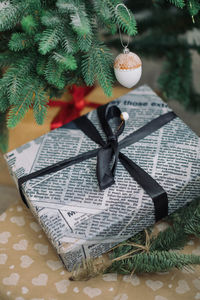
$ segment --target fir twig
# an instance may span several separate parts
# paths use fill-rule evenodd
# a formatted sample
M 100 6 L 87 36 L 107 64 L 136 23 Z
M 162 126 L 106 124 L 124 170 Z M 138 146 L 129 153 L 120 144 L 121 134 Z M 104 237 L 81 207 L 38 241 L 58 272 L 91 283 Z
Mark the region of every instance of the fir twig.
M 127 241 L 116 246 L 111 250 L 108 256 L 107 255 L 109 267 L 106 268 L 104 263 L 100 264 L 97 272 L 95 265 L 96 264 L 95 259 L 91 259 L 78 265 L 78 268 L 75 268 L 72 274 L 72 280 L 86 280 L 90 278 L 106 272 L 115 272 L 125 274 L 159 272 L 167 271 L 174 267 L 180 269 L 193 265 L 200 264 L 200 256 L 188 254 L 183 254 L 174 250 L 182 249 L 187 242 L 191 234 L 199 236 L 200 222 L 200 199 L 198 199 L 171 215 L 168 219 L 172 224 L 162 232 L 159 232 L 156 236 L 152 231 L 152 227 L 148 228 L 134 236 Z

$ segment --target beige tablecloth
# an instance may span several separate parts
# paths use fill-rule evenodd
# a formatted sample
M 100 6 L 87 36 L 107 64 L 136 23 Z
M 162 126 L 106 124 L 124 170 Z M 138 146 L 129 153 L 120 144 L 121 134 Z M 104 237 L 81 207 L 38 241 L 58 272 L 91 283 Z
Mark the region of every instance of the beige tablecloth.
M 93 279 L 82 282 L 73 282 L 69 280 L 70 273 L 65 270 L 52 247 L 41 229 L 28 209 L 22 204 L 20 200 L 0 216 L 0 300 L 64 300 L 79 299 L 84 300 L 88 299 L 119 300 L 130 300 L 134 299 L 141 300 L 145 299 L 152 300 L 179 300 L 200 299 L 200 266 L 194 269 L 189 271 L 184 270 L 180 271 L 175 269 L 165 273 L 147 274 L 136 276 L 123 276 L 115 274 L 105 274 Z M 184 252 L 189 253 L 200 254 L 200 242 L 191 238 Z M 156 227 L 160 230 L 165 229 L 165 223 L 159 223 Z

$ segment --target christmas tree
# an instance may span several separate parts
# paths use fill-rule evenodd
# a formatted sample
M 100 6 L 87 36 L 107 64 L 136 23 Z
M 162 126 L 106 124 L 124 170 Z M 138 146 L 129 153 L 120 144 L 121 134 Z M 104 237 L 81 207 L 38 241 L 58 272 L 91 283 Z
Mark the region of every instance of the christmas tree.
M 104 40 L 105 35 L 114 35 L 120 41 L 117 33 L 118 27 L 127 35 L 136 36 L 138 27 L 139 34 L 130 47 L 140 54 L 167 57 L 164 70 L 159 80 L 160 85 L 166 96 L 176 98 L 193 107 L 199 106 L 199 97 L 195 92 L 192 85 L 191 57 L 190 50 L 200 51 L 200 47 L 196 43 L 190 44 L 186 40 L 178 36 L 185 34 L 188 29 L 199 28 L 199 19 L 196 17 L 200 9 L 199 0 L 157 0 L 153 2 L 142 0 L 125 2 L 130 9 L 130 17 L 126 10 L 121 6 L 116 10 L 116 5 L 123 1 L 115 0 L 84 0 L 9 0 L 0 0 L 0 43 L 1 47 L 0 62 L 3 72 L 0 82 L 0 111 L 7 114 L 7 127 L 14 127 L 22 119 L 29 108 L 33 107 L 36 122 L 42 125 L 47 109 L 47 104 L 50 97 L 63 93 L 65 86 L 75 83 L 80 84 L 84 83 L 89 86 L 97 80 L 107 96 L 111 95 L 114 80 L 112 65 L 113 57 Z M 137 28 L 136 25 L 135 16 L 137 20 Z M 4 120 L 5 116 L 0 117 Z
M 111 94 L 113 79 L 112 68 L 112 56 L 110 51 L 100 38 L 99 31 L 106 27 L 110 33 L 116 33 L 117 29 L 116 24 L 120 24 L 121 28 L 130 35 L 136 34 L 136 24 L 132 13 L 131 19 L 126 16 L 127 12 L 122 9 L 115 10 L 116 1 L 100 1 L 58 0 L 25 0 L 0 1 L 0 16 L 1 48 L 0 63 L 2 67 L 8 67 L 0 81 L 0 109 L 2 113 L 8 111 L 8 119 L 7 123 L 8 127 L 14 127 L 22 119 L 29 108 L 33 106 L 35 118 L 38 124 L 42 124 L 47 110 L 47 102 L 52 95 L 63 92 L 66 85 L 70 85 L 76 83 L 80 84 L 84 82 L 88 86 L 93 85 L 96 79 L 109 97 Z

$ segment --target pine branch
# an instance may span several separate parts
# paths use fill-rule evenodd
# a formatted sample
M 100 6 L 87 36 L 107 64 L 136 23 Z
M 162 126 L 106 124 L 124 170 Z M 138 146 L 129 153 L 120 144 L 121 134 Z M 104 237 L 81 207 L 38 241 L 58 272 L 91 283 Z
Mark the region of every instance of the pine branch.
M 45 75 L 45 71 L 48 60 L 48 57 L 44 56 L 40 56 L 42 55 L 38 56 L 37 64 L 36 67 L 36 71 L 38 75 Z
M 9 103 L 7 95 L 1 92 L 1 84 L 0 87 L 0 111 L 1 113 L 5 113 L 8 109 L 10 105 L 10 103 Z
M 52 57 L 63 70 L 75 70 L 77 68 L 77 64 L 75 58 L 72 54 L 67 54 L 62 51 L 58 51 L 53 53 Z
M 33 46 L 33 42 L 31 38 L 25 33 L 13 33 L 9 42 L 9 49 L 12 51 L 21 51 L 29 48 Z
M 198 14 L 200 10 L 200 2 L 197 0 L 189 0 L 187 4 L 188 8 L 188 10 L 191 16 L 194 16 Z
M 87 85 L 92 85 L 93 83 L 96 78 L 107 96 L 111 96 L 111 88 L 113 81 L 113 75 L 111 72 L 112 57 L 108 49 L 101 43 L 102 44 L 95 43 L 91 48 L 88 54 L 83 57 L 82 66 L 82 73 L 85 81 Z
M 12 51 L 7 50 L 6 52 L 0 53 L 0 67 L 5 68 L 3 67 L 7 67 L 9 66 L 16 61 L 19 57 L 19 55 L 15 53 L 10 52 Z
M 1 152 L 6 153 L 8 149 L 8 130 L 6 126 L 6 113 L 0 113 L 0 151 L 3 151 Z M 1 102 L 1 98 L 0 100 Z
M 153 238 L 151 242 L 150 251 L 155 251 L 153 250 L 160 251 L 178 250 L 183 249 L 183 248 L 186 244 L 188 240 L 189 239 L 182 226 L 171 226 L 162 232 L 159 232 L 159 234 L 157 236 Z
M 45 26 L 49 28 L 55 28 L 56 26 L 60 26 L 62 24 L 62 20 L 59 15 L 57 11 L 58 10 L 46 10 L 48 11 L 44 11 L 43 15 L 41 17 L 41 23 Z
M 116 24 L 113 20 L 113 15 L 110 8 L 109 7 L 106 2 L 105 2 L 101 0 L 94 0 L 94 8 L 96 13 L 98 17 L 98 24 L 102 24 L 103 23 L 108 29 L 111 33 L 111 34 L 115 34 L 117 32 L 117 28 Z
M 12 28 L 13 27 L 19 22 L 21 17 L 23 14 L 25 6 L 21 2 L 18 4 L 13 4 L 9 1 L 4 1 L 0 3 L 0 31 L 5 31 Z
M 95 71 L 93 67 L 94 59 L 95 59 L 94 54 L 92 51 L 88 52 L 90 53 L 83 56 L 82 65 L 81 67 L 84 80 L 87 86 L 92 86 L 94 84 L 95 78 Z
M 186 223 L 184 227 L 184 231 L 188 234 L 190 234 L 194 235 L 199 238 L 200 238 L 200 202 L 199 200 L 199 204 L 196 208 L 193 214 L 190 219 Z
M 36 12 L 42 9 L 41 0 L 26 0 L 27 9 L 25 10 L 29 13 L 30 12 L 32 13 L 34 11 L 36 15 L 38 13 Z M 22 0 L 21 0 L 22 2 L 24 1 Z
M 78 51 L 78 47 L 76 38 L 71 31 L 72 30 L 68 27 L 66 27 L 61 34 L 61 45 L 63 49 L 66 53 L 73 54 L 77 52 Z
M 52 50 L 54 50 L 58 44 L 60 40 L 60 30 L 62 30 L 58 27 L 54 28 L 49 28 L 42 32 L 41 36 L 40 34 L 39 48 L 39 52 L 43 55 L 47 54 L 48 53 Z
M 183 0 L 167 0 L 174 5 L 179 8 L 183 8 L 185 5 L 185 1 Z
M 35 95 L 33 108 L 34 112 L 34 116 L 36 121 L 39 125 L 42 125 L 44 121 L 44 119 L 47 113 L 47 108 L 48 108 L 47 104 L 49 100 L 47 95 L 43 88 L 43 87 L 40 86 L 36 91 L 35 89 Z
M 66 12 L 69 14 L 71 21 L 71 23 L 70 23 L 73 29 L 78 35 L 83 36 L 89 34 L 91 34 L 91 28 L 88 16 L 87 15 L 87 14 L 84 3 L 78 0 L 58 0 L 56 4 L 58 8 L 61 13 Z
M 180 269 L 195 264 L 200 264 L 200 256 L 185 254 L 181 254 L 176 252 L 160 251 L 155 251 L 147 253 L 145 252 L 133 255 L 126 259 L 117 261 L 113 261 L 113 264 L 105 272 L 115 272 L 123 274 L 140 273 L 162 272 L 167 271 L 174 267 Z
M 28 74 L 30 73 L 34 65 L 34 57 L 32 53 L 29 53 L 31 54 L 25 56 L 17 61 L 17 63 L 12 65 L 3 76 L 3 81 L 5 85 L 4 87 L 6 90 L 9 100 L 10 104 L 13 105 L 17 104 L 25 86 L 25 82 L 27 79 Z
M 116 8 L 117 4 L 121 2 L 119 1 L 113 0 L 115 1 L 109 0 L 103 0 L 102 2 L 107 5 L 110 9 L 112 15 L 113 15 L 115 23 L 117 23 L 123 31 L 130 35 L 134 35 L 137 33 L 136 22 L 134 17 L 131 11 L 129 9 L 129 14 L 127 12 L 125 8 L 121 6 L 120 5 L 116 11 Z M 130 16 L 128 15 L 130 14 Z
M 35 91 L 34 86 L 29 82 L 32 82 L 31 78 L 26 82 L 26 86 L 23 87 L 22 97 L 22 101 L 18 101 L 18 102 L 16 105 L 12 106 L 8 113 L 7 124 L 8 128 L 12 128 L 14 127 L 24 118 L 25 114 L 29 109 L 35 97 Z
M 192 88 L 192 77 L 191 60 L 191 56 L 188 50 L 184 50 L 177 52 L 175 48 L 175 51 L 167 53 L 167 60 L 164 66 L 163 71 L 158 81 L 159 85 L 160 85 L 161 89 L 165 91 L 167 98 L 171 98 L 176 99 L 183 102 L 185 106 L 189 106 L 190 102 L 190 95 Z
M 114 80 L 113 74 L 111 72 L 111 65 L 113 61 L 112 57 L 108 49 L 103 44 L 99 44 L 96 48 L 95 50 L 95 54 L 94 54 L 96 62 L 94 67 L 95 69 L 96 77 L 100 85 L 103 89 L 105 93 L 107 96 L 111 96 L 112 94 L 112 84 Z M 110 65 L 110 69 L 109 67 Z
M 37 21 L 36 20 L 33 15 L 26 15 L 28 16 L 24 16 L 21 21 L 21 25 L 23 30 L 24 30 L 24 32 L 30 35 L 31 35 L 35 34 L 38 29 L 39 25 Z
M 78 46 L 81 51 L 85 52 L 89 51 L 90 48 L 92 43 L 92 35 L 90 34 L 89 34 L 82 36 L 78 36 L 77 38 Z
M 63 66 L 58 65 L 53 58 L 49 58 L 49 60 L 46 66 L 45 73 L 45 77 L 49 84 L 53 85 L 54 86 L 59 89 L 63 89 L 65 87 L 66 83 L 66 78 L 65 78 Z

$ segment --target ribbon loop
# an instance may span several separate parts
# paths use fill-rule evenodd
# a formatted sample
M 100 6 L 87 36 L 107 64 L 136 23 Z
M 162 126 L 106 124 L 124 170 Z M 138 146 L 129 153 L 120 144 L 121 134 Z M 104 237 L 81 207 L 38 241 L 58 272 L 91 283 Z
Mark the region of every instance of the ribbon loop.
M 97 160 L 97 168 L 96 166 L 97 177 L 100 189 L 102 190 L 111 186 L 114 182 L 114 177 L 117 166 L 119 153 L 118 136 L 123 132 L 125 123 L 121 121 L 120 115 L 121 117 L 121 112 L 119 108 L 115 105 L 111 106 L 106 105 L 100 107 L 97 111 L 98 115 L 102 128 L 105 133 L 107 137 L 107 142 L 105 146 L 98 151 Z M 109 123 L 110 119 L 115 119 L 115 124 L 117 125 L 117 129 L 114 133 Z

